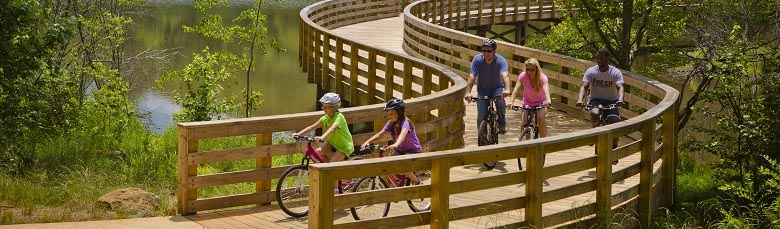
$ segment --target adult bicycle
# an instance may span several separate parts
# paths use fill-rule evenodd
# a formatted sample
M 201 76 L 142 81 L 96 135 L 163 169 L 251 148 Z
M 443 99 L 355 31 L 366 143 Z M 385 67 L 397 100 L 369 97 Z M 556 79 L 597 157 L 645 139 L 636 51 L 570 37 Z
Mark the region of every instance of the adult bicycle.
M 314 137 L 300 136 L 293 137 L 296 142 L 307 142 L 307 148 L 300 164 L 292 166 L 282 173 L 277 183 L 276 192 L 277 201 L 281 209 L 287 214 L 296 218 L 308 215 L 309 180 L 308 173 L 309 175 L 308 167 L 309 163 L 322 163 L 327 161 L 318 154 L 312 145 L 315 141 Z M 335 194 L 344 193 L 344 190 L 351 190 L 355 179 L 351 180 L 340 180 Z M 353 160 L 360 159 L 359 154 L 353 154 L 346 160 Z
M 519 111 L 524 111 L 525 119 L 526 120 L 523 124 L 521 128 L 521 133 L 519 137 L 518 141 L 530 140 L 539 138 L 539 128 L 538 124 L 537 115 L 538 110 L 544 109 L 545 107 L 544 105 L 528 106 L 521 106 L 513 105 L 510 110 Z M 520 160 L 518 157 L 518 164 L 519 170 L 523 170 L 522 163 L 521 165 Z M 544 165 L 545 157 L 542 157 L 542 165 Z
M 603 126 L 609 124 L 607 120 L 608 118 L 607 111 L 615 109 L 620 109 L 620 107 L 615 104 L 601 105 L 600 103 L 599 105 L 583 104 L 582 109 L 586 110 L 589 114 L 593 109 L 597 109 L 598 116 L 597 114 L 598 119 L 595 127 L 598 127 Z M 598 150 L 598 146 L 596 145 L 594 154 L 597 154 Z M 619 160 L 616 160 L 611 163 L 616 164 L 617 164 Z M 613 145 L 613 148 L 616 148 L 616 145 Z
M 484 118 L 478 125 L 478 146 L 498 144 L 498 136 L 499 132 L 498 115 L 495 106 L 495 100 L 504 99 L 500 96 L 484 96 L 480 97 L 471 97 L 472 102 L 477 102 L 480 100 L 487 101 L 488 105 L 488 110 Z M 496 165 L 496 161 L 483 163 L 487 169 L 493 169 Z
M 352 193 L 377 190 L 389 188 L 401 187 L 420 184 L 412 184 L 411 179 L 402 174 L 389 174 L 379 176 L 362 178 L 356 182 L 356 184 L 352 186 Z M 355 220 L 374 219 L 386 217 L 388 215 L 390 208 L 390 203 L 381 203 L 379 204 L 373 204 L 354 207 L 350 209 L 352 215 Z M 426 198 L 406 200 L 409 208 L 414 212 L 426 211 L 430 209 L 430 200 Z M 385 156 L 385 150 L 386 146 L 382 145 L 371 144 L 366 151 L 371 152 L 375 149 L 378 149 L 380 158 Z M 420 176 L 417 172 L 413 172 L 413 175 L 417 177 L 420 182 L 422 181 Z

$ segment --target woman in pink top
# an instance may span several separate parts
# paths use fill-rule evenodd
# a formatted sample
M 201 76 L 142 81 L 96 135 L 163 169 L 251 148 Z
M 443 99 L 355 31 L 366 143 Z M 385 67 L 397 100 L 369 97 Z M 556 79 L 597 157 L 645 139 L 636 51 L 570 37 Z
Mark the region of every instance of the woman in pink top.
M 551 102 L 548 80 L 547 76 L 541 72 L 540 63 L 534 58 L 529 58 L 525 63 L 525 71 L 520 74 L 510 97 L 509 106 L 507 107 L 511 108 L 518 92 L 522 84 L 523 90 L 523 100 L 521 106 L 531 106 L 544 105 L 546 109 L 541 109 L 537 111 L 537 122 L 539 129 L 539 137 L 547 137 L 547 128 L 545 120 L 547 108 Z M 521 125 L 526 122 L 526 114 L 522 114 L 522 118 Z

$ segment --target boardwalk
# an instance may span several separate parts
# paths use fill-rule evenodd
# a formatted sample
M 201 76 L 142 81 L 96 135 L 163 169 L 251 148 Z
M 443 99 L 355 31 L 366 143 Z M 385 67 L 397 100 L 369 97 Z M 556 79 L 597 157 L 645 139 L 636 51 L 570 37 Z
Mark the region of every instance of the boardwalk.
M 187 216 L 192 220 L 208 228 L 302 228 L 307 227 L 307 218 L 293 218 L 288 216 L 279 209 L 276 204 L 263 207 Z M 402 17 L 392 17 L 343 27 L 333 30 L 335 34 L 346 36 L 382 48 L 402 53 Z M 511 199 L 525 194 L 523 185 L 515 185 L 498 188 L 452 195 L 450 199 L 451 208 L 482 203 L 486 198 L 497 199 Z M 450 222 L 450 228 L 484 228 L 505 225 L 523 221 L 523 211 L 519 210 L 494 214 L 490 216 Z M 452 168 L 452 180 L 457 181 L 471 178 L 493 176 L 518 170 L 516 159 L 498 162 L 495 169 L 486 171 L 482 165 L 469 165 Z M 561 112 L 550 112 L 547 117 L 551 136 L 589 128 L 589 122 Z M 544 215 L 567 211 L 578 206 L 596 201 L 595 192 L 589 193 L 557 201 L 550 204 L 545 204 Z M 545 191 L 564 187 L 577 183 L 595 180 L 596 169 L 589 170 L 549 179 L 544 187 Z M 594 149 L 591 145 L 567 151 L 548 154 L 546 161 L 547 166 L 554 165 L 593 156 Z M 466 104 L 467 114 L 464 119 L 467 128 L 464 138 L 468 148 L 476 147 L 476 104 Z M 508 125 L 508 134 L 500 136 L 500 142 L 509 142 L 516 141 L 519 133 L 520 112 L 508 111 L 507 115 Z M 638 175 L 613 186 L 613 192 L 619 192 L 638 183 Z M 335 211 L 335 223 L 354 221 L 348 209 Z M 394 203 L 391 207 L 391 215 L 411 212 L 405 203 Z M 618 164 L 614 169 L 639 161 L 639 154 L 622 160 L 629 163 Z M 492 209 L 483 209 L 489 213 Z

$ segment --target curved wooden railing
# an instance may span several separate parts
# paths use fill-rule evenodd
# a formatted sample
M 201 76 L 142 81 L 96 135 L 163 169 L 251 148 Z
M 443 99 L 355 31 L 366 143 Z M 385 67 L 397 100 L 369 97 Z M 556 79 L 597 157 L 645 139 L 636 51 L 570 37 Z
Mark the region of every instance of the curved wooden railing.
M 462 98 L 465 88 L 465 81 L 451 71 L 431 63 L 393 52 L 378 49 L 351 39 L 328 33 L 328 28 L 388 17 L 397 17 L 403 7 L 395 1 L 341 1 L 317 3 L 301 11 L 301 24 L 300 55 L 302 65 L 309 74 L 311 80 L 318 83 L 324 91 L 337 92 L 354 106 L 341 109 L 349 124 L 368 126 L 371 132 L 379 130 L 386 121 L 382 110 L 385 100 L 394 97 L 405 98 L 408 105 L 406 111 L 416 123 L 416 130 L 425 151 L 431 151 L 461 148 L 463 143 L 464 126 L 462 121 L 465 113 Z M 306 147 L 295 143 L 272 144 L 272 133 L 303 129 L 323 116 L 322 111 L 296 114 L 202 122 L 179 123 L 178 172 L 178 206 L 181 214 L 194 214 L 201 211 L 259 204 L 270 204 L 276 197 L 272 184 L 289 166 L 272 167 L 272 158 L 299 153 Z M 256 136 L 256 145 L 252 147 L 203 151 L 197 145 L 205 139 L 245 136 Z M 198 167 L 208 164 L 240 160 L 256 160 L 257 168 L 253 169 L 211 174 L 198 174 Z M 199 191 L 207 187 L 235 185 L 241 183 L 253 183 L 256 188 L 255 192 L 227 196 L 207 197 L 199 196 Z M 374 133 L 354 134 L 354 142 L 359 143 L 369 138 Z
M 670 87 L 629 72 L 624 72 L 628 88 L 625 100 L 632 106 L 623 112 L 627 120 L 613 125 L 523 142 L 481 147 L 467 150 L 462 149 L 464 129 L 462 121 L 464 82 L 461 77 L 468 67 L 468 63 L 482 39 L 453 29 L 496 22 L 500 20 L 526 20 L 532 16 L 555 11 L 550 2 L 541 7 L 504 0 L 480 1 L 457 0 L 416 2 L 403 9 L 405 24 L 404 49 L 408 52 L 449 67 L 445 69 L 406 55 L 378 49 L 332 33 L 330 29 L 371 20 L 399 16 L 403 7 L 395 0 L 336 0 L 317 3 L 301 10 L 300 61 L 310 80 L 319 84 L 324 90 L 338 92 L 355 106 L 341 109 L 350 124 L 367 124 L 377 130 L 383 122 L 380 102 L 392 96 L 408 98 L 408 113 L 413 114 L 426 153 L 355 162 L 343 162 L 311 165 L 311 192 L 309 227 L 328 228 L 408 227 L 428 224 L 437 228 L 447 228 L 451 220 L 483 216 L 487 213 L 478 209 L 499 206 L 498 212 L 525 209 L 525 223 L 538 227 L 558 225 L 585 219 L 607 220 L 613 207 L 635 208 L 645 223 L 654 209 L 671 202 L 674 173 L 674 153 L 676 149 L 676 112 L 678 92 Z M 271 133 L 300 129 L 315 121 L 323 113 L 312 112 L 299 114 L 179 124 L 179 209 L 183 215 L 205 210 L 257 204 L 269 204 L 273 199 L 272 182 L 287 166 L 271 167 L 271 158 L 296 153 L 296 144 L 271 144 Z M 594 63 L 501 42 L 498 51 L 507 58 L 514 75 L 523 69 L 523 58 L 535 57 L 544 63 L 544 72 L 549 75 L 556 108 L 572 110 L 582 72 Z M 332 196 L 333 180 L 419 170 L 431 170 L 431 185 Z M 372 203 L 394 202 L 418 197 L 431 197 L 432 211 L 394 216 L 382 219 L 333 224 L 333 210 Z M 497 176 L 451 182 L 449 169 L 454 166 L 518 158 L 527 158 L 526 171 L 508 173 Z M 526 196 L 519 198 L 490 200 L 486 203 L 450 208 L 449 195 L 511 185 L 525 182 Z M 543 154 L 584 146 L 596 143 L 600 150 L 597 156 L 545 167 L 540 166 Z M 254 134 L 258 142 L 255 147 L 200 152 L 197 145 L 200 140 Z M 545 203 L 593 191 L 597 192 L 597 202 L 543 217 L 542 210 Z M 598 179 L 542 191 L 542 180 L 589 169 L 596 167 Z M 198 174 L 198 165 L 236 160 L 257 160 L 257 169 L 215 174 Z M 237 183 L 255 183 L 256 192 L 223 197 L 198 197 L 198 190 L 205 187 L 228 185 Z M 640 178 L 640 184 L 620 193 L 613 193 L 611 184 L 637 174 Z M 611 160 L 641 153 L 641 162 L 613 172 Z M 635 141 L 613 150 L 609 147 L 613 136 L 632 135 Z M 355 142 L 361 142 L 370 137 L 369 133 L 354 135 Z M 661 170 L 652 170 L 655 162 L 662 163 Z
M 662 205 L 669 205 L 672 200 L 676 143 L 676 114 L 679 92 L 666 85 L 630 72 L 624 72 L 627 107 L 622 113 L 627 120 L 607 126 L 528 141 L 467 149 L 446 150 L 434 153 L 400 156 L 378 160 L 311 165 L 312 193 L 318 199 L 310 201 L 309 228 L 356 228 L 401 227 L 429 225 L 433 228 L 448 228 L 450 221 L 476 217 L 524 208 L 525 222 L 506 226 L 511 228 L 528 224 L 536 227 L 559 226 L 587 220 L 607 221 L 615 208 L 634 209 L 639 215 L 639 223 L 648 224 L 653 210 Z M 489 1 L 475 0 L 435 1 L 423 0 L 411 4 L 404 9 L 404 49 L 409 53 L 449 67 L 461 76 L 467 75 L 469 61 L 483 38 L 454 30 L 460 27 L 507 20 L 526 20 L 532 16 L 555 15 L 555 8 L 550 1 L 533 1 L 537 6 L 527 3 L 520 6 L 516 1 L 497 0 Z M 574 105 L 583 72 L 595 63 L 511 44 L 499 42 L 499 53 L 508 58 L 512 74 L 518 74 L 523 68 L 523 60 L 532 57 L 543 62 L 543 69 L 549 78 L 556 108 L 575 112 Z M 333 180 L 431 169 L 431 185 L 347 194 L 333 197 Z M 364 220 L 333 225 L 333 211 L 359 205 L 400 201 L 428 196 L 432 201 L 431 212 L 412 213 L 374 220 Z M 511 159 L 521 157 L 527 160 L 527 170 L 482 178 L 450 181 L 450 167 Z M 491 199 L 484 203 L 453 207 L 449 204 L 450 195 L 517 184 L 525 183 L 525 197 L 509 199 Z M 598 149 L 598 155 L 565 163 L 543 167 L 541 161 L 545 154 L 581 147 L 594 143 Z M 541 211 L 546 203 L 595 191 L 597 202 L 544 216 Z M 597 179 L 543 191 L 542 180 L 583 171 L 594 168 L 597 172 Z M 639 184 L 618 193 L 613 193 L 612 184 L 635 175 L 640 176 Z M 640 154 L 641 161 L 614 172 L 611 162 L 634 154 Z M 311 15 L 325 6 L 340 8 L 342 1 L 327 1 L 305 9 L 301 16 Z M 634 141 L 613 150 L 610 144 L 615 136 L 628 136 Z M 662 163 L 659 170 L 652 169 L 655 163 Z M 479 209 L 500 208 L 489 213 Z M 320 28 L 315 24 L 308 24 L 303 27 Z M 326 30 L 316 30 L 328 35 Z M 373 3 L 386 1 L 363 1 Z

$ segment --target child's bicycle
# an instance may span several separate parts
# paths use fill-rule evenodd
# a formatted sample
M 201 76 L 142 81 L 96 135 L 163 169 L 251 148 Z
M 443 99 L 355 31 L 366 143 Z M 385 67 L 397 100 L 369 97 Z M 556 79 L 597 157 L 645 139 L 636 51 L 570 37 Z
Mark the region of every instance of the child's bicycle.
M 307 149 L 299 165 L 292 166 L 282 173 L 277 183 L 276 192 L 277 201 L 281 209 L 287 214 L 296 218 L 306 216 L 308 213 L 309 183 L 308 168 L 309 163 L 321 163 L 326 162 L 316 151 L 311 144 L 316 140 L 312 137 L 301 136 L 297 136 L 293 138 L 298 142 L 307 142 Z M 344 190 L 352 190 L 352 185 L 354 180 L 341 180 L 338 185 L 336 194 L 344 193 Z M 346 160 L 354 160 L 361 158 L 356 154 L 351 156 Z
M 526 118 L 526 122 L 523 124 L 521 133 L 519 137 L 518 141 L 529 140 L 539 138 L 539 129 L 537 117 L 537 111 L 546 107 L 544 105 L 530 106 L 519 106 L 515 105 L 510 108 L 515 111 L 525 111 Z M 522 163 L 521 165 L 520 160 L 518 157 L 518 164 L 519 170 L 523 170 Z M 542 164 L 544 164 L 544 156 L 542 159 Z
M 500 96 L 488 97 L 490 96 L 485 96 L 481 97 L 471 97 L 472 102 L 477 102 L 480 100 L 484 100 L 488 102 L 488 109 L 487 113 L 482 121 L 478 125 L 478 146 L 498 144 L 498 136 L 499 132 L 498 115 L 495 106 L 495 101 L 503 98 Z M 496 161 L 488 162 L 483 164 L 488 170 L 493 169 L 496 165 Z
M 387 188 L 402 187 L 412 185 L 411 179 L 402 174 L 391 174 L 374 177 L 369 177 L 363 178 L 356 182 L 352 187 L 351 193 L 376 190 Z M 350 209 L 352 215 L 355 220 L 383 218 L 388 215 L 390 208 L 390 203 L 384 203 L 380 204 L 374 204 L 354 207 Z M 407 203 L 410 209 L 414 212 L 426 211 L 430 209 L 431 204 L 429 199 L 425 198 L 408 200 Z M 373 152 L 373 149 L 378 149 L 380 158 L 385 156 L 385 146 L 372 144 L 364 151 Z M 413 172 L 420 182 L 421 180 L 417 172 Z M 420 174 L 428 174 L 426 171 Z

